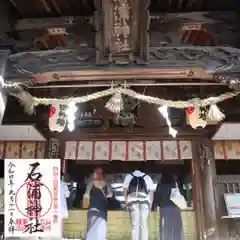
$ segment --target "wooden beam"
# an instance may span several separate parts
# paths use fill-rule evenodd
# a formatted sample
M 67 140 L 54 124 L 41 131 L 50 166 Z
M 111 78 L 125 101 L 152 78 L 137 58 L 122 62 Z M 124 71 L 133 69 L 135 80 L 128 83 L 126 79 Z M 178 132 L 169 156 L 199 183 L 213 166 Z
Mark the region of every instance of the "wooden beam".
M 202 29 L 203 25 L 220 23 L 224 23 L 230 21 L 233 23 L 237 21 L 236 18 L 236 13 L 227 11 L 225 12 L 200 12 L 178 13 L 159 13 L 151 14 L 149 18 L 152 21 L 159 21 L 159 24 L 163 25 L 164 23 L 168 24 L 171 22 L 175 22 L 181 26 L 182 30 L 198 30 Z M 46 18 L 36 19 L 22 19 L 17 21 L 15 25 L 14 29 L 18 31 L 30 30 L 39 29 L 44 29 L 50 27 L 68 27 L 84 23 L 85 21 L 92 22 L 92 17 L 76 16 L 69 16 L 65 17 Z M 59 8 L 57 11 L 60 12 Z
M 41 30 L 49 28 L 60 27 L 71 27 L 75 25 L 83 24 L 87 21 L 90 22 L 88 17 L 80 16 L 75 17 L 73 16 L 69 16 L 65 17 L 51 18 L 29 19 L 22 19 L 16 22 L 14 29 L 17 31 L 36 30 Z
M 104 130 L 102 129 L 96 128 L 88 129 L 77 129 L 73 132 L 68 132 L 67 130 L 60 134 L 63 141 L 74 141 L 79 140 L 79 135 L 83 139 L 85 138 L 90 140 L 91 139 L 105 139 L 109 138 L 116 139 L 144 139 L 148 140 L 161 139 L 169 139 L 173 140 L 172 136 L 169 135 L 169 131 L 168 127 L 163 127 L 158 129 L 156 128 L 153 130 L 145 130 L 133 129 L 133 131 L 128 133 L 127 132 L 123 132 L 123 128 L 115 129 L 109 128 Z M 184 129 L 179 127 L 175 127 L 176 130 L 178 130 L 178 134 L 177 139 L 190 139 L 188 140 L 194 139 L 198 139 L 202 137 L 207 136 L 207 129 L 199 130 L 188 129 Z M 47 131 L 47 129 L 44 130 Z
M 125 80 L 140 79 L 170 79 L 174 80 L 189 79 L 207 80 L 212 81 L 212 74 L 207 71 L 200 68 L 191 68 L 173 69 L 170 67 L 165 69 L 152 68 L 146 69 L 123 69 L 107 70 L 108 69 L 99 70 L 72 71 L 72 72 L 68 71 L 62 72 L 63 71 L 50 72 L 46 72 L 41 74 L 37 74 L 32 76 L 35 82 L 39 84 L 45 84 L 49 82 L 63 82 L 68 83 L 66 82 L 86 81 L 93 80 L 97 81 L 108 80 L 121 80 L 123 84 Z M 193 76 L 189 76 L 189 72 L 194 72 Z M 178 84 L 181 85 L 181 83 Z
M 239 66 L 240 56 L 240 50 L 235 48 L 215 47 L 189 46 L 176 46 L 170 47 L 148 48 L 148 64 L 136 61 L 134 65 L 133 62 L 130 66 L 128 62 L 121 61 L 106 62 L 102 65 L 96 65 L 95 60 L 96 55 L 94 49 L 81 48 L 77 49 L 70 49 L 46 51 L 28 52 L 23 52 L 19 54 L 14 54 L 9 57 L 9 70 L 6 74 L 6 80 L 16 82 L 16 78 L 33 79 L 36 83 L 43 84 L 50 82 L 63 82 L 67 83 L 72 82 L 94 80 L 98 81 L 107 80 L 113 80 L 134 79 L 142 80 L 151 79 L 171 79 L 175 82 L 182 80 L 188 80 L 197 79 L 198 81 L 205 80 L 213 82 L 233 86 L 240 83 L 240 70 Z
M 155 13 L 150 15 L 150 19 L 153 21 L 156 20 L 161 22 L 161 24 L 169 22 L 174 21 L 178 22 L 182 24 L 186 23 L 187 24 L 205 24 L 222 23 L 226 21 L 236 21 L 237 17 L 237 15 L 235 11 L 230 11 L 208 12 L 204 12 L 194 11 L 196 12 L 192 12 L 172 13 Z

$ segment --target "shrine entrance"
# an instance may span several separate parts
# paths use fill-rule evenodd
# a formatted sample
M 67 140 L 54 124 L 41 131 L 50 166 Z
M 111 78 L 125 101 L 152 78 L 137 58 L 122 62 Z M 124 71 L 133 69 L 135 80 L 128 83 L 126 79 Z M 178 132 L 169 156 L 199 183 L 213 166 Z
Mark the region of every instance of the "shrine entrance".
M 77 234 L 83 236 L 86 231 L 87 223 L 87 210 L 82 208 L 81 204 L 85 190 L 85 187 L 94 168 L 101 167 L 107 175 L 106 176 L 114 191 L 114 202 L 109 202 L 108 219 L 108 238 L 113 239 L 129 239 L 131 232 L 131 226 L 128 213 L 125 208 L 125 204 L 122 185 L 126 174 L 132 172 L 137 169 L 140 162 L 144 167 L 144 171 L 152 177 L 155 187 L 161 182 L 161 176 L 163 172 L 168 172 L 174 175 L 178 181 L 181 188 L 182 188 L 188 204 L 187 208 L 182 211 L 185 239 L 193 240 L 197 238 L 197 230 L 195 222 L 195 208 L 193 192 L 191 164 L 192 158 L 191 141 L 187 140 L 168 140 L 148 139 L 144 140 L 138 139 L 131 139 L 125 140 L 123 139 L 85 140 L 75 141 L 67 141 L 65 144 L 65 165 L 68 181 L 78 184 L 80 190 L 71 196 L 75 197 L 70 199 L 70 213 L 69 218 L 66 223 L 65 232 L 66 236 L 71 237 Z M 149 218 L 149 239 L 159 239 L 159 213 L 156 208 L 153 208 Z M 79 214 L 84 217 L 80 219 Z
M 31 0 L 17 1 L 0 0 L 0 124 L 36 124 L 49 143 L 47 147 L 41 143 L 26 142 L 21 139 L 11 142 L 4 138 L 0 145 L 2 158 L 38 158 L 43 155 L 45 148 L 49 150 L 42 158 L 62 158 L 62 170 L 66 171 L 80 166 L 87 171 L 99 164 L 106 167 L 111 174 L 124 173 L 135 167 L 139 161 L 145 162 L 148 170 L 154 174 L 158 174 L 164 169 L 179 169 L 179 175 L 187 168 L 185 177 L 190 174 L 192 190 L 192 209 L 182 210 L 184 224 L 185 238 L 191 240 L 218 240 L 221 234 L 221 224 L 218 206 L 224 206 L 217 198 L 222 198 L 224 181 L 217 176 L 215 159 L 226 158 L 226 148 L 216 151 L 215 141 L 221 141 L 229 139 L 211 139 L 224 122 L 239 122 L 240 57 L 239 40 L 239 17 L 236 13 L 236 0 L 223 1 L 181 0 L 172 1 L 146 0 L 88 0 L 69 1 L 51 0 Z M 82 237 L 86 227 L 87 211 L 80 209 L 71 209 L 70 216 L 65 225 L 65 234 Z M 130 229 L 122 225 L 130 219 L 125 211 L 109 211 L 109 235 L 116 239 L 121 225 L 123 230 L 123 240 L 128 239 Z M 154 239 L 159 237 L 159 212 L 152 212 L 149 222 Z M 236 188 L 237 182 L 225 186 L 229 188 Z M 21 137 L 22 133 L 16 130 L 15 135 Z

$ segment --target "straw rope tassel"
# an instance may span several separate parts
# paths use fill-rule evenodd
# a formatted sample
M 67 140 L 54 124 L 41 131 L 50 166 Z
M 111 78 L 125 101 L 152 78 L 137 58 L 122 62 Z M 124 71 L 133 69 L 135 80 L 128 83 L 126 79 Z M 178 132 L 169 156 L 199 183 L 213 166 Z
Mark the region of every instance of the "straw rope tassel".
M 221 112 L 221 111 L 216 104 L 212 104 L 211 106 L 210 104 L 210 108 L 208 114 L 207 119 L 211 121 L 215 121 L 219 122 L 223 120 L 225 118 L 225 114 Z
M 118 93 L 115 93 L 105 105 L 105 108 L 114 113 L 117 114 L 121 112 L 122 109 L 123 111 L 123 99 L 121 93 L 117 92 Z

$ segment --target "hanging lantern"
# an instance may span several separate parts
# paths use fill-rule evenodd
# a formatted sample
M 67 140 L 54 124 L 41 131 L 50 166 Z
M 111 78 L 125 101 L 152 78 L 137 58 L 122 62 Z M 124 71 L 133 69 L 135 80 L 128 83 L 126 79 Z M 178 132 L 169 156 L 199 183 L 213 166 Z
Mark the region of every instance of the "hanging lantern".
M 194 130 L 195 129 L 198 127 L 200 127 L 205 128 L 207 124 L 207 121 L 206 121 L 204 116 L 201 114 L 200 107 L 196 106 L 195 107 L 191 107 L 187 109 L 187 114 L 188 122 Z
M 49 119 L 49 130 L 53 132 L 61 132 L 65 129 L 66 123 L 66 115 L 65 111 L 66 107 L 65 105 L 55 104 L 53 106 L 52 104 L 50 108 Z

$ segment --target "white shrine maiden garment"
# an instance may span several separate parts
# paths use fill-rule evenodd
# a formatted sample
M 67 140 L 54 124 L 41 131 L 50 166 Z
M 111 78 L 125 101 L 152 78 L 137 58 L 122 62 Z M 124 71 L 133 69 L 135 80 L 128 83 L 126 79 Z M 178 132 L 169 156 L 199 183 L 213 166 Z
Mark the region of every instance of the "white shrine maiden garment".
M 66 197 L 67 199 L 70 195 L 70 191 L 69 191 L 67 183 L 65 183 L 65 182 L 61 180 L 61 184 L 60 197 L 60 210 L 61 218 L 63 219 L 68 218 L 68 209 L 67 202 Z

